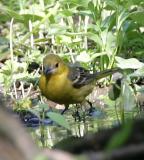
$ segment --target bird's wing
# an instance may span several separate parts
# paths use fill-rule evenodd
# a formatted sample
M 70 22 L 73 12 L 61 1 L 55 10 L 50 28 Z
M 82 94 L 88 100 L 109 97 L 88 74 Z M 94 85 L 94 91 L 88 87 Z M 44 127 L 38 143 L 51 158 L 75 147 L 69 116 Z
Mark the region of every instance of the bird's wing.
M 90 71 L 85 69 L 82 67 L 75 67 L 77 66 L 73 67 L 71 65 L 70 70 L 68 77 L 73 83 L 73 85 L 75 88 L 79 88 L 90 83 L 93 79 L 93 75 L 92 77 L 93 74 L 90 74 Z
M 120 72 L 122 70 L 118 68 L 108 69 L 103 71 L 92 73 L 90 73 L 90 71 L 78 66 L 79 67 L 74 66 L 72 67 L 71 65 L 70 70 L 68 77 L 72 82 L 74 87 L 77 88 L 79 88 L 86 85 L 90 83 L 95 79 L 96 80 L 98 80 L 107 76 L 111 75 L 116 72 Z

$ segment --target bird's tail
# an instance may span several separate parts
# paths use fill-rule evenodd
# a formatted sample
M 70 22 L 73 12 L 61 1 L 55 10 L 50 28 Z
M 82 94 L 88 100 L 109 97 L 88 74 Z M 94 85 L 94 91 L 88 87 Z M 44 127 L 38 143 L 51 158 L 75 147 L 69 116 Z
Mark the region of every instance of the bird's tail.
M 95 79 L 98 80 L 102 78 L 106 77 L 113 74 L 113 73 L 120 72 L 121 72 L 121 69 L 119 68 L 111 68 L 113 69 L 109 69 L 102 71 L 94 73 Z

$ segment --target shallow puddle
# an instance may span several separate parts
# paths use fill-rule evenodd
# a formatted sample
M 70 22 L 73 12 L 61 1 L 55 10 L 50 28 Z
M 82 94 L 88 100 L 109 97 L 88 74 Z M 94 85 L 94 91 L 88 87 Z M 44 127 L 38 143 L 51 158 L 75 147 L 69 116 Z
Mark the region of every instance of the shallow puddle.
M 71 128 L 71 130 L 70 131 L 66 129 L 55 124 L 47 125 L 48 126 L 42 125 L 41 126 L 34 128 L 27 128 L 29 129 L 34 140 L 38 146 L 43 147 L 48 147 L 50 148 L 55 144 L 63 139 L 64 139 L 71 136 L 76 136 L 81 137 L 88 133 L 92 133 L 96 132 L 100 129 L 105 128 L 109 128 L 111 127 L 119 124 L 119 122 L 115 113 L 114 110 L 108 110 L 105 112 L 100 111 L 94 116 L 86 116 L 85 118 L 85 122 L 83 121 L 75 121 L 74 117 L 72 115 L 71 111 L 64 115 L 69 124 Z M 102 116 L 99 115 L 102 114 Z

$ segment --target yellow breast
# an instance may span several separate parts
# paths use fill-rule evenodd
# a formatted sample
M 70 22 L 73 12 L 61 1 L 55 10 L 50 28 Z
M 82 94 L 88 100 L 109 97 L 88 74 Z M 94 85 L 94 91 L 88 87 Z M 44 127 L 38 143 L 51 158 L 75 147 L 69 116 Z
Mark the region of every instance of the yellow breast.
M 65 77 L 68 75 L 66 75 L 60 74 L 62 75 L 58 75 L 47 77 L 44 75 L 43 75 L 40 77 L 39 86 L 43 95 L 48 99 L 60 104 L 66 104 L 81 103 L 85 98 L 92 90 L 93 86 L 89 85 L 90 86 L 86 86 L 76 89 L 78 88 L 74 88 L 71 81 L 67 78 Z

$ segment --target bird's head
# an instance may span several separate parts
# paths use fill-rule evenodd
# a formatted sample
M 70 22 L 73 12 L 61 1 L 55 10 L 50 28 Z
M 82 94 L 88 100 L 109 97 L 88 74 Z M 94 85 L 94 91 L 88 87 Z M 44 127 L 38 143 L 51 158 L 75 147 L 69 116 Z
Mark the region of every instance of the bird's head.
M 43 61 L 43 72 L 45 76 L 53 75 L 58 74 L 64 73 L 63 72 L 65 68 L 65 64 L 60 57 L 54 54 L 49 54 L 46 56 L 45 57 Z

